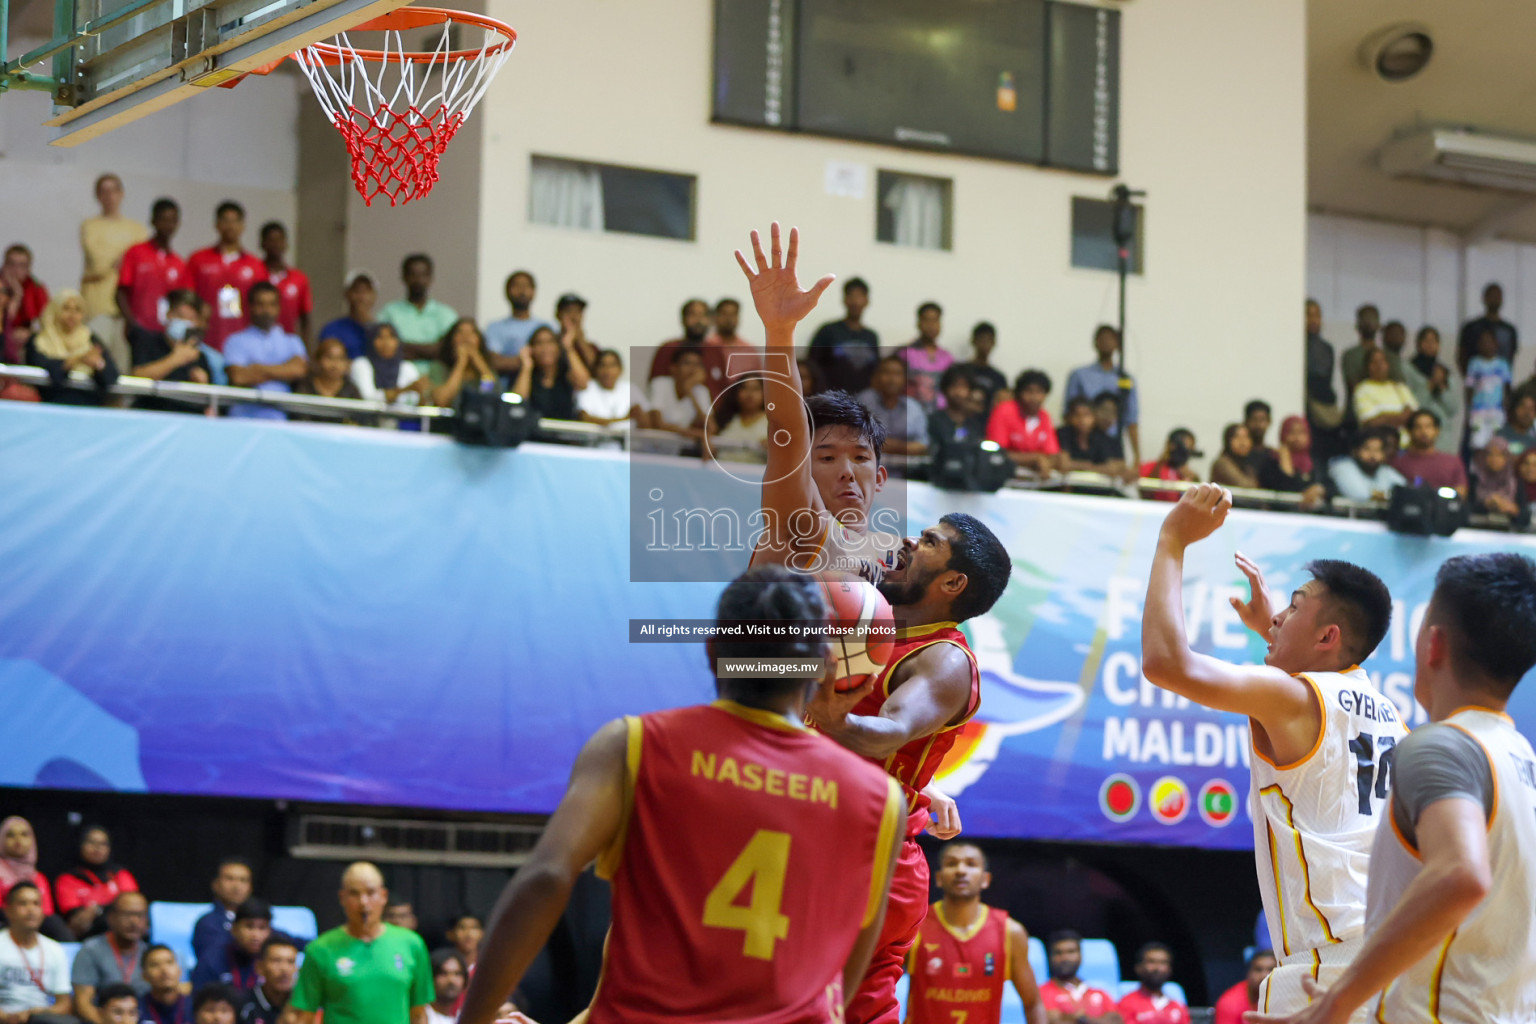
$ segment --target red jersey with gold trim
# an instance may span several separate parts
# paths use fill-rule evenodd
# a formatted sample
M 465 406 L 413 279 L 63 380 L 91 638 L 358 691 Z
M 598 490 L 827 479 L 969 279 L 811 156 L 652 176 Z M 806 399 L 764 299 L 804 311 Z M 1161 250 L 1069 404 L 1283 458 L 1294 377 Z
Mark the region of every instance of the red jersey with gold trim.
M 966 929 L 956 928 L 945 919 L 942 902 L 932 904 L 908 958 L 909 990 L 906 1024 L 996 1024 L 1000 1018 L 1004 986 L 1008 979 L 1009 952 L 1008 915 L 1004 911 L 982 905 L 980 917 Z
M 597 864 L 600 876 L 612 879 L 612 920 L 602 978 L 588 1016 L 590 1024 L 741 1021 L 757 1024 L 825 1024 L 842 1019 L 841 971 L 858 935 L 879 913 L 893 844 L 907 812 L 901 790 L 890 778 L 828 739 L 771 713 L 720 700 L 713 704 L 628 717 L 627 796 L 624 826 Z

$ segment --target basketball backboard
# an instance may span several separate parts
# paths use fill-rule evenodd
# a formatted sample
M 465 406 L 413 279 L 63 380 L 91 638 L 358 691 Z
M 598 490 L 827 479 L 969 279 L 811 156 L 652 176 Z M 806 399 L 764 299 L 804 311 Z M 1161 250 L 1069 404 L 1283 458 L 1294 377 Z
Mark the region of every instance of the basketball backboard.
M 17 88 L 49 91 L 53 99 L 53 116 L 44 123 L 55 129 L 53 145 L 73 146 L 221 84 L 403 5 L 406 0 L 53 0 L 53 29 L 50 41 L 12 60 L 8 51 L 13 9 L 22 3 L 47 4 L 51 0 L 0 0 L 0 53 L 7 57 L 0 79 L 0 91 Z

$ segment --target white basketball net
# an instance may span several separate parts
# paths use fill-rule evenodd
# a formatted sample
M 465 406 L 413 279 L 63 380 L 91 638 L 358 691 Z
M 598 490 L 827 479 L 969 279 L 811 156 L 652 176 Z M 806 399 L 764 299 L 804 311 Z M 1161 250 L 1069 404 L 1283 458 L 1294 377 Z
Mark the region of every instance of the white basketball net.
M 404 58 L 407 53 L 420 57 L 425 51 L 406 51 L 400 30 L 382 30 L 384 60 L 363 57 L 344 32 L 328 44 L 342 55 L 339 62 L 312 46 L 293 54 L 326 114 L 343 136 L 352 159 L 354 183 L 368 205 L 379 195 L 387 196 L 392 206 L 425 196 L 438 180 L 437 160 L 482 97 L 511 53 L 513 42 L 494 29 L 479 26 L 484 38 L 477 52 L 455 57 L 451 41 L 452 22 L 446 22 L 436 48 L 420 60 Z

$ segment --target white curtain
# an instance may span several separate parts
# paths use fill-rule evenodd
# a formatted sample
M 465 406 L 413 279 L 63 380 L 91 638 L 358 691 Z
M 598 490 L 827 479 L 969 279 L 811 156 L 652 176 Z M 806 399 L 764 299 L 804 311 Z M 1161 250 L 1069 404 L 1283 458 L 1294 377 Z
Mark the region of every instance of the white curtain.
M 886 194 L 885 205 L 892 212 L 895 244 L 932 249 L 942 249 L 944 229 L 944 188 L 941 182 L 929 179 L 904 177 L 897 181 Z
M 533 222 L 571 228 L 596 231 L 604 230 L 603 188 L 600 169 L 594 166 L 566 161 L 534 158 L 531 165 L 530 217 Z

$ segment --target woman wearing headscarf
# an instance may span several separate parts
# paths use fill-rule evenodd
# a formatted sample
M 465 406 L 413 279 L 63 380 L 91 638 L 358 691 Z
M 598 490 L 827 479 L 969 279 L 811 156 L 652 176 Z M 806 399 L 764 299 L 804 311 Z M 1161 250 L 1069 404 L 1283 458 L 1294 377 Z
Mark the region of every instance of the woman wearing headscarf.
M 38 886 L 44 915 L 52 915 L 55 911 L 50 887 L 45 876 L 36 870 L 38 855 L 34 829 L 27 820 L 19 816 L 10 816 L 0 822 L 0 905 L 8 892 L 17 882 L 30 881 Z
M 1473 485 L 1472 492 L 1475 511 L 1506 516 L 1522 526 L 1528 522 L 1530 514 L 1525 491 L 1518 478 L 1508 444 L 1503 438 L 1494 436 L 1484 449 L 1476 454 L 1472 470 Z
M 46 370 L 53 387 L 43 390 L 45 400 L 69 404 L 101 404 L 101 393 L 84 392 L 65 386 L 68 379 L 93 380 L 99 389 L 104 390 L 112 385 L 118 377 L 118 369 L 103 344 L 85 324 L 85 304 L 79 293 L 69 288 L 55 294 L 40 316 L 40 328 L 27 343 L 26 363 Z
M 140 891 L 134 876 L 124 867 L 111 860 L 111 838 L 106 829 L 92 824 L 82 830 L 77 865 L 57 878 L 54 886 L 58 910 L 78 940 L 105 930 L 104 910 L 119 893 Z
M 1261 487 L 1268 490 L 1300 494 L 1302 509 L 1311 509 L 1324 501 L 1327 491 L 1313 458 L 1311 431 L 1305 416 L 1293 415 L 1282 420 L 1279 444 L 1270 458 L 1261 465 L 1258 474 Z

